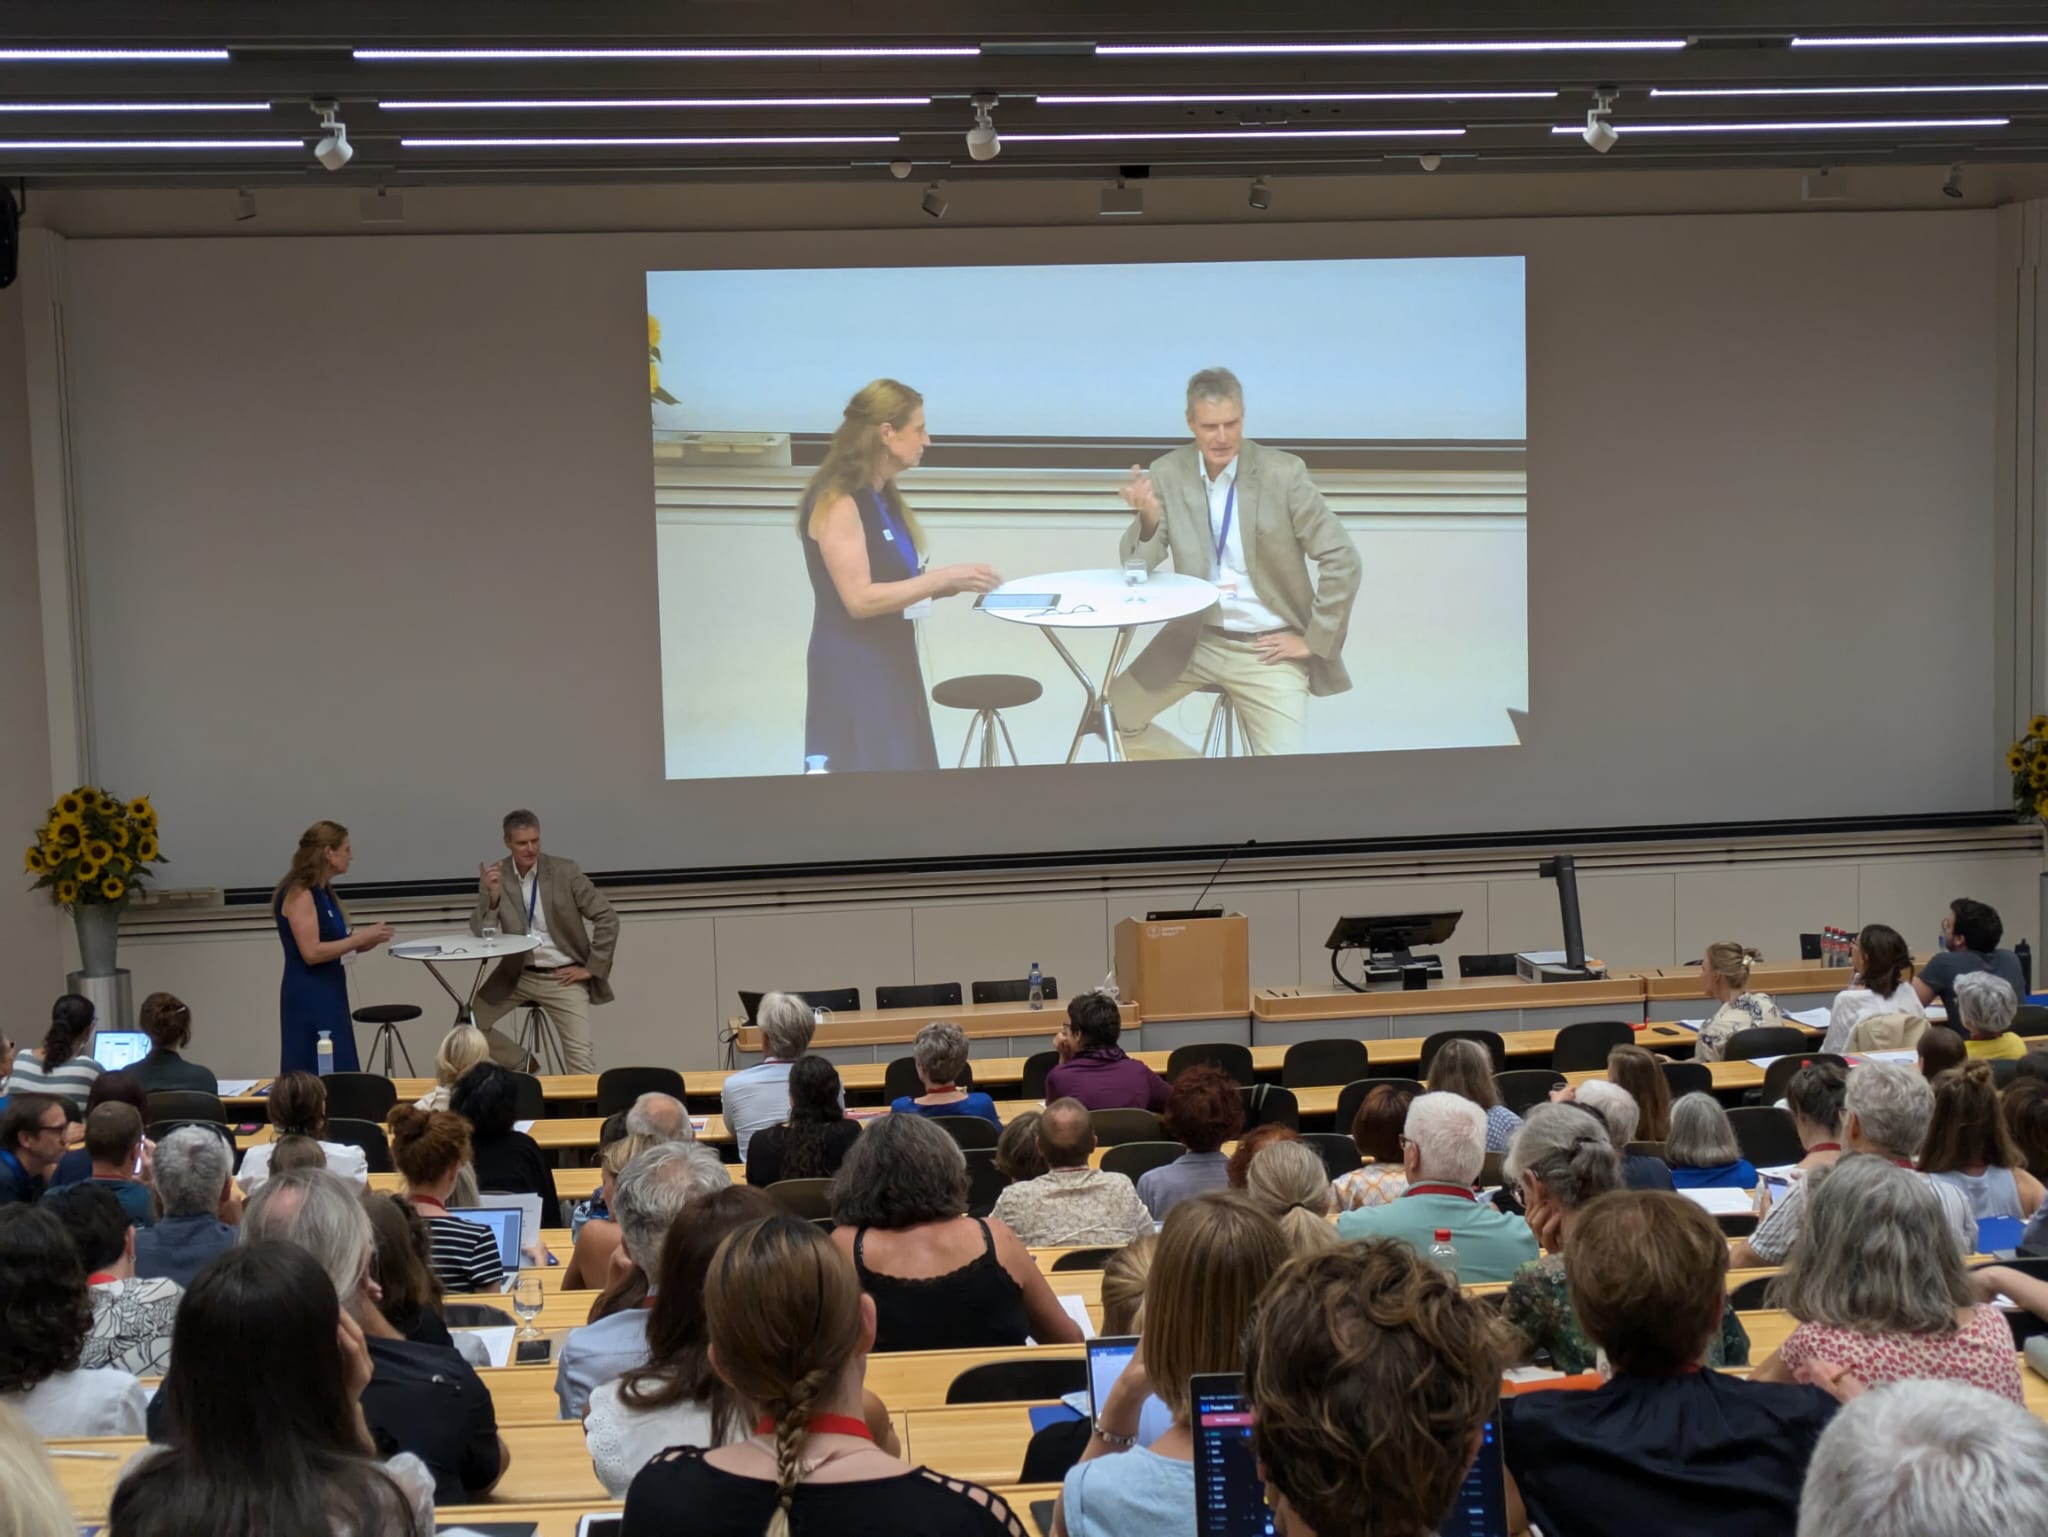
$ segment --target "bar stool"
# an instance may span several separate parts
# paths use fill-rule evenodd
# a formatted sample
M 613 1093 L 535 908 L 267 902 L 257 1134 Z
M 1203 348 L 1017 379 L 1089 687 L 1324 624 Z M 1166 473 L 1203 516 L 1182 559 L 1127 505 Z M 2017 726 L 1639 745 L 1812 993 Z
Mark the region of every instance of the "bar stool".
M 355 1010 L 352 1015 L 354 1022 L 377 1025 L 377 1031 L 363 1060 L 366 1064 L 373 1062 L 380 1045 L 384 1053 L 383 1077 L 394 1077 L 393 1047 L 404 1057 L 408 1076 L 416 1075 L 409 1052 L 397 1027 L 401 1024 L 422 1017 L 422 1008 L 405 1004 L 366 1005 Z
M 944 707 L 975 711 L 963 744 L 958 767 L 965 767 L 974 748 L 977 729 L 981 735 L 978 765 L 987 768 L 1001 765 L 994 734 L 999 730 L 1013 766 L 1019 761 L 1001 712 L 1029 704 L 1042 697 L 1042 685 L 1035 679 L 1021 675 L 983 674 L 967 675 L 941 681 L 931 691 L 934 702 Z
M 1241 753 L 1237 709 L 1231 696 L 1219 686 L 1211 684 L 1199 688 L 1194 692 L 1216 696 L 1216 703 L 1204 737 L 1201 756 L 1211 758 L 1251 755 L 1248 746 Z
M 566 1074 L 566 1060 L 558 1030 L 544 1006 L 537 1002 L 529 1002 L 522 1011 L 515 1039 L 536 1073 Z

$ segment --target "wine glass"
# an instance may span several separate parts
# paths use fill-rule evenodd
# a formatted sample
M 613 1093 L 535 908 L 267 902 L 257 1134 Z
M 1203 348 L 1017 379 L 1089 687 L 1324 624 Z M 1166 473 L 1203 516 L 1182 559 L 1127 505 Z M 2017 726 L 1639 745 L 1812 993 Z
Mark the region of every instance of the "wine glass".
M 494 909 L 488 907 L 480 921 L 480 936 L 486 944 L 495 941 L 499 934 L 499 922 Z
M 545 1296 L 541 1280 L 537 1274 L 524 1273 L 518 1278 L 513 1294 L 513 1309 L 522 1321 L 522 1326 L 518 1332 L 519 1339 L 539 1338 L 539 1332 L 534 1326 L 534 1320 L 543 1311 Z

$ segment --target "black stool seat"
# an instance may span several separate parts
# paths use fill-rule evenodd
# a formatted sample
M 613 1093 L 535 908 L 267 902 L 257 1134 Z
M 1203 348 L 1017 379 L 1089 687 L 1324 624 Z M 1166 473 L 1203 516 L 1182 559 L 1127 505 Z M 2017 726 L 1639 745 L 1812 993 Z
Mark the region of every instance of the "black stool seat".
M 962 675 L 939 682 L 931 690 L 933 700 L 941 706 L 969 710 L 1000 710 L 1020 707 L 1035 701 L 1042 696 L 1042 686 L 1036 679 L 1020 675 L 997 674 Z
M 356 1022 L 377 1025 L 401 1023 L 422 1017 L 421 1007 L 407 1004 L 383 1004 L 364 1006 L 353 1011 L 352 1017 Z

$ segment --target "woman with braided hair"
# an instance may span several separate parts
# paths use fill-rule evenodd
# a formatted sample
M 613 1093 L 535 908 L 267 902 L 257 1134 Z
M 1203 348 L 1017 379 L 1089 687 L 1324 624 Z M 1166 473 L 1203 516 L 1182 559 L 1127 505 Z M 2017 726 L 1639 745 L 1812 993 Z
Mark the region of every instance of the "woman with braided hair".
M 758 1414 L 751 1436 L 714 1449 L 673 1447 L 646 1464 L 627 1490 L 622 1537 L 896 1537 L 1023 1537 L 1024 1529 L 1002 1500 L 986 1489 L 904 1463 L 876 1441 L 892 1442 L 886 1422 L 874 1426 L 864 1412 L 863 1378 L 875 1333 L 875 1304 L 863 1294 L 850 1261 L 811 1223 L 782 1213 L 740 1227 L 720 1242 L 704 1281 L 704 1310 L 709 1359 L 720 1379 Z

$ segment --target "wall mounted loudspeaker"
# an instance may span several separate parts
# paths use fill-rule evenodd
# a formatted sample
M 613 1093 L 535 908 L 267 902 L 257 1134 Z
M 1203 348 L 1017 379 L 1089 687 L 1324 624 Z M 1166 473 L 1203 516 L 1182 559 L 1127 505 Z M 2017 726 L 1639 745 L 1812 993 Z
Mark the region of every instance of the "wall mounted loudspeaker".
M 0 185 L 0 290 L 9 287 L 15 280 L 18 270 L 19 212 L 12 190 Z

